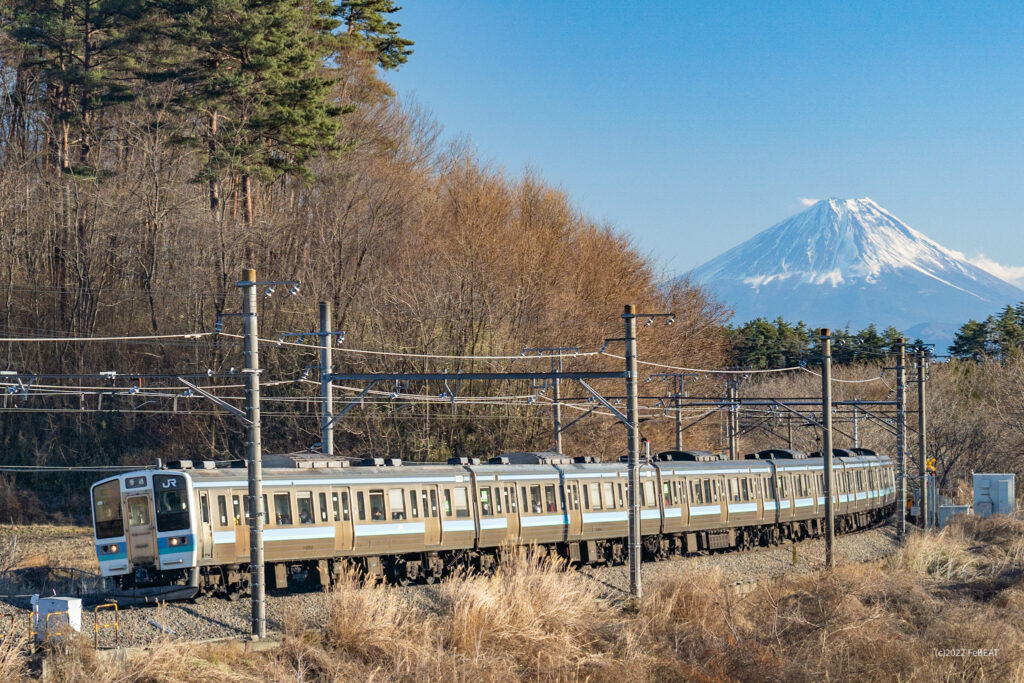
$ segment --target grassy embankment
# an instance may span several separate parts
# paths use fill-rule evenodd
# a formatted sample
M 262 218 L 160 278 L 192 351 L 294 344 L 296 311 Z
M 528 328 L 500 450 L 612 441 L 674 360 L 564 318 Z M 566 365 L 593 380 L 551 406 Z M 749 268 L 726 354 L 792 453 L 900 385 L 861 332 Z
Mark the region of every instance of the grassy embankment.
M 896 555 L 879 562 L 765 582 L 747 595 L 736 595 L 716 574 L 689 574 L 651 583 L 641 609 L 629 613 L 602 585 L 577 572 L 561 572 L 556 565 L 519 554 L 508 559 L 496 575 L 448 582 L 432 590 L 409 593 L 345 581 L 331 593 L 326 609 L 314 615 L 293 613 L 285 620 L 285 645 L 271 652 L 245 655 L 237 645 L 181 647 L 166 642 L 145 655 L 118 662 L 97 657 L 83 642 L 58 649 L 52 659 L 56 680 L 215 680 L 578 680 L 1007 680 L 1024 678 L 1024 522 L 1006 519 L 978 520 L 967 518 L 936 535 L 912 537 Z M 17 680 L 25 665 L 24 656 L 10 646 L 0 650 L 0 680 Z

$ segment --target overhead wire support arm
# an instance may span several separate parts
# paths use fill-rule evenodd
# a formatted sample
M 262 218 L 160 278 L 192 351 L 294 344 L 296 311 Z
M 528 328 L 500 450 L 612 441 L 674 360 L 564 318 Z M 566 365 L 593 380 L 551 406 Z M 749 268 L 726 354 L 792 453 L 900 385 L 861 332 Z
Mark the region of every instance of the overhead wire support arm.
M 253 423 L 246 414 L 246 412 L 229 403 L 200 387 L 178 376 L 177 380 L 193 391 L 210 400 L 219 406 L 227 410 L 233 415 L 243 421 L 247 426 L 251 426 Z

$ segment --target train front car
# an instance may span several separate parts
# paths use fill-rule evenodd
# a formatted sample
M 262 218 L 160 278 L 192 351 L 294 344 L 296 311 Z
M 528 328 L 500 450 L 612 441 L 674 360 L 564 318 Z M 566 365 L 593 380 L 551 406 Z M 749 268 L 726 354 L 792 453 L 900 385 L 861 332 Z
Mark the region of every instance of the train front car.
M 92 486 L 93 517 L 96 551 L 102 575 L 113 579 L 122 592 L 121 596 L 110 596 L 116 599 L 146 601 L 157 599 L 187 599 L 198 593 L 197 574 L 196 513 L 192 505 L 192 483 L 189 475 L 158 470 L 132 472 L 105 479 Z

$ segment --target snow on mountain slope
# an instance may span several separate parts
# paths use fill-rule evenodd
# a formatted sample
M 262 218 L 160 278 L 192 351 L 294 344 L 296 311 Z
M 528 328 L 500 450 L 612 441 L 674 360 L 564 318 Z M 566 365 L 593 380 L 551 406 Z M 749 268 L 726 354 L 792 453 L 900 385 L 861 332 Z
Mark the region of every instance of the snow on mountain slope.
M 970 318 L 984 317 L 1024 298 L 1024 291 L 972 263 L 913 229 L 870 199 L 832 199 L 817 202 L 806 210 L 766 230 L 692 271 L 691 280 L 705 285 L 736 310 L 735 321 L 741 323 L 758 316 L 804 321 L 813 326 L 861 328 L 869 323 L 903 329 L 954 329 Z M 950 336 L 924 340 L 946 345 Z

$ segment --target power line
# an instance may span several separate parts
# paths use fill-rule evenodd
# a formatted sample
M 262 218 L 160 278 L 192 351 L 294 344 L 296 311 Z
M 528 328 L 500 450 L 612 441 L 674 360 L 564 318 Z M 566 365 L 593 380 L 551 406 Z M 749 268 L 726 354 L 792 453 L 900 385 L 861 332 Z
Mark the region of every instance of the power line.
M 52 342 L 120 342 L 147 341 L 169 339 L 197 339 L 212 336 L 213 332 L 193 333 L 162 335 L 124 336 L 100 337 L 36 337 L 0 338 L 0 343 Z

